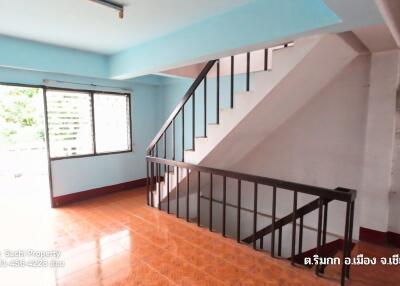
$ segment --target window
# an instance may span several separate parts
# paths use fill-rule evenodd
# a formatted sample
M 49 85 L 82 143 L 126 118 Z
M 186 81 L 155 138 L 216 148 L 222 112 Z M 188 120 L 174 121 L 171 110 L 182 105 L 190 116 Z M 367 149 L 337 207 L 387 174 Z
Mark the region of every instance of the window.
M 95 129 L 95 133 L 96 151 L 99 153 L 122 151 L 130 149 L 130 137 L 129 112 L 130 114 L 129 105 L 129 98 L 125 95 L 119 96 L 107 94 L 102 94 L 94 93 L 94 107 Z
M 131 151 L 130 102 L 130 96 L 127 94 L 104 93 L 91 91 L 78 91 L 55 89 L 47 89 L 46 94 L 47 120 L 50 151 L 50 158 L 55 159 L 74 157 L 89 156 Z

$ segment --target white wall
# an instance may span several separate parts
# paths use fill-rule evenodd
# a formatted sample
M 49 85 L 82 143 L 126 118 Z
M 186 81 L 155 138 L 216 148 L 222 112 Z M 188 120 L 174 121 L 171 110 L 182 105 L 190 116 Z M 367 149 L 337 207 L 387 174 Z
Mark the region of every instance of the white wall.
M 370 59 L 368 55 L 359 56 L 352 62 L 305 106 L 269 136 L 233 168 L 235 170 L 275 178 L 328 188 L 345 187 L 359 190 L 361 185 L 367 104 Z M 329 231 L 342 235 L 344 227 L 342 217 L 344 213 L 344 204 L 335 203 L 330 206 Z M 285 192 L 278 200 L 280 216 L 290 213 L 292 206 L 292 194 Z M 267 213 L 271 213 L 271 196 L 270 191 L 264 195 L 264 202 L 261 202 L 261 207 Z M 298 201 L 299 207 L 315 198 L 300 195 Z M 305 218 L 305 224 L 316 227 L 316 215 Z M 243 200 L 250 200 L 244 203 L 250 206 L 252 201 L 251 196 Z M 359 197 L 355 212 L 359 213 Z M 356 230 L 358 224 L 356 215 Z M 334 216 L 335 211 L 340 215 Z
M 391 179 L 391 191 L 389 194 L 389 204 L 390 208 L 389 215 L 389 225 L 388 230 L 396 233 L 400 233 L 400 176 L 400 71 L 400 66 L 398 70 L 398 82 L 396 104 L 396 117 L 395 119 L 396 123 L 395 142 L 393 148 L 393 161 Z M 398 64 L 400 65 L 400 58 Z
M 364 227 L 386 232 L 388 228 L 389 204 L 389 194 L 391 182 L 391 174 L 395 126 L 396 91 L 397 89 L 398 71 L 399 51 L 393 51 L 372 54 L 370 77 L 370 84 L 368 98 L 368 104 L 366 126 L 366 133 L 364 154 L 363 173 L 363 182 L 360 189 L 361 203 L 360 225 Z

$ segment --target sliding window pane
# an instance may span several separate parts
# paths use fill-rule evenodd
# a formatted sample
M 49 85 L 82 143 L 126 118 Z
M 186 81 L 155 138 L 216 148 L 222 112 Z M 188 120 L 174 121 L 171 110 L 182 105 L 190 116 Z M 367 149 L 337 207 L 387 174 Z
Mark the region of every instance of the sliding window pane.
M 94 93 L 94 107 L 96 150 L 97 153 L 119 152 L 122 151 L 131 151 L 130 124 L 130 114 L 129 97 L 125 95 Z
M 53 90 L 49 90 L 46 92 L 50 151 L 51 158 L 69 157 L 73 156 L 88 155 L 94 154 L 93 138 L 91 97 L 89 93 Z

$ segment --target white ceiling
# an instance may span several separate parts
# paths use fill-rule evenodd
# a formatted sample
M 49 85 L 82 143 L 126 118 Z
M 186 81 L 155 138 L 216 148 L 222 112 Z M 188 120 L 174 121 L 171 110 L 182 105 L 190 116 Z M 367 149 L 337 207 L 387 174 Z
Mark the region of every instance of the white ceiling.
M 119 19 L 116 11 L 86 0 L 0 0 L 0 34 L 69 47 L 101 53 L 111 54 L 172 32 L 215 15 L 225 12 L 233 8 L 247 3 L 252 0 L 131 0 L 117 1 L 126 5 L 124 19 Z

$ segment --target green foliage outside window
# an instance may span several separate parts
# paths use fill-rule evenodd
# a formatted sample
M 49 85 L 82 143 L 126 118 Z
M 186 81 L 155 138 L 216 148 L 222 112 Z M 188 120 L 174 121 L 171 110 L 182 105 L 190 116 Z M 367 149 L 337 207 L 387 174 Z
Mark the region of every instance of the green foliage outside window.
M 0 145 L 11 145 L 19 143 L 44 142 L 45 137 L 43 127 L 43 105 L 42 90 L 38 88 L 19 87 L 11 86 L 0 86 Z

